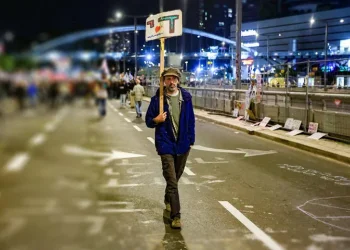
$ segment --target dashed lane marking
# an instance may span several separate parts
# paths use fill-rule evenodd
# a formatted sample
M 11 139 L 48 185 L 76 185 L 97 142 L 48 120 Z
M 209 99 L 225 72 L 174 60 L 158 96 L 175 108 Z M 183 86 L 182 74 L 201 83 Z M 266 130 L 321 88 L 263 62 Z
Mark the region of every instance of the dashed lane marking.
M 220 204 L 234 216 L 258 238 L 256 239 L 258 239 L 263 242 L 265 246 L 272 250 L 283 250 L 285 249 L 281 246 L 268 235 L 258 227 L 246 217 L 237 209 L 233 206 L 227 201 L 219 201 Z
M 127 118 L 124 118 L 126 122 L 127 121 L 128 123 L 132 123 L 130 122 L 132 121 Z
M 197 174 L 194 173 L 186 166 L 184 170 L 185 173 L 190 176 L 194 176 Z
M 147 138 L 151 143 L 155 144 L 155 142 L 153 138 L 151 137 L 147 137 Z
M 133 126 L 137 131 L 142 132 L 142 129 L 135 125 Z
M 28 153 L 17 153 L 13 158 L 9 160 L 5 167 L 5 171 L 10 172 L 17 172 L 22 170 L 29 160 L 30 158 Z
M 46 135 L 41 133 L 39 134 L 38 134 L 32 137 L 29 142 L 30 146 L 37 146 L 45 142 L 46 140 Z

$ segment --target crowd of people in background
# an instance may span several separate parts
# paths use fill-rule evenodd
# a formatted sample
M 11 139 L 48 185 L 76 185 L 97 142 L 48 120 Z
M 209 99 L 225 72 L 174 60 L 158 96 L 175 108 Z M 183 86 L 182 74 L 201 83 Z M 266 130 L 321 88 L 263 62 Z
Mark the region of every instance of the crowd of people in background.
M 102 94 L 106 99 L 121 99 L 121 105 L 125 107 L 127 103 L 130 103 L 130 93 L 133 89 L 135 85 L 135 80 L 130 74 L 124 73 L 112 75 L 103 74 L 103 79 L 100 71 L 94 74 L 85 72 L 81 72 L 77 77 L 70 78 L 55 74 L 42 76 L 35 75 L 33 72 L 22 72 L 6 73 L 0 71 L 0 114 L 6 113 L 4 107 L 1 103 L 8 99 L 14 101 L 16 110 L 21 111 L 38 107 L 40 105 L 46 105 L 49 109 L 54 109 L 64 104 L 71 104 L 78 98 L 84 98 L 88 104 L 89 100 L 98 99 L 98 95 L 101 97 L 101 87 L 106 90 L 106 95 Z M 137 77 L 143 87 L 146 84 L 145 77 Z

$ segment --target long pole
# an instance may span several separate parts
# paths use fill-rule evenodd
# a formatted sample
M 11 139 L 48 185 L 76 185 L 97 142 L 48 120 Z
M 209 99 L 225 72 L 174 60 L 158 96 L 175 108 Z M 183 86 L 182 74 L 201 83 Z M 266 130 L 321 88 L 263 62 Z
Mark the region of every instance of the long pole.
M 269 37 L 267 34 L 267 55 L 266 56 L 267 60 L 267 64 L 269 64 Z
M 163 77 L 161 76 L 163 71 L 164 71 L 164 38 L 161 38 L 160 41 L 160 72 L 159 70 L 160 76 L 160 86 L 159 91 L 160 89 L 159 105 L 160 103 L 159 110 L 159 111 L 161 115 L 164 111 L 163 110 L 164 96 L 163 89 L 164 91 Z
M 325 48 L 324 46 L 325 52 L 324 51 L 325 55 L 325 60 L 324 65 L 325 63 L 324 74 L 324 89 L 326 92 L 327 88 L 327 60 L 328 44 L 328 22 L 326 22 L 325 31 Z
M 308 59 L 307 68 L 306 85 L 305 83 L 306 87 L 305 104 L 305 115 L 304 130 L 306 133 L 308 124 L 309 109 L 309 106 L 308 91 L 310 68 L 310 62 Z
M 163 77 L 161 77 L 162 72 L 164 71 L 164 43 L 165 39 L 161 37 L 160 42 L 160 68 L 159 72 L 160 76 L 160 83 L 159 94 L 160 92 L 159 101 L 159 112 L 161 115 L 164 111 L 163 106 L 164 101 L 163 84 Z M 163 0 L 159 0 L 159 8 L 161 14 L 163 11 Z
M 241 35 L 242 17 L 242 1 L 240 0 L 236 0 L 236 88 L 239 89 L 241 88 Z
M 134 17 L 134 42 L 135 58 L 135 67 L 134 78 L 138 77 L 137 76 L 137 17 Z

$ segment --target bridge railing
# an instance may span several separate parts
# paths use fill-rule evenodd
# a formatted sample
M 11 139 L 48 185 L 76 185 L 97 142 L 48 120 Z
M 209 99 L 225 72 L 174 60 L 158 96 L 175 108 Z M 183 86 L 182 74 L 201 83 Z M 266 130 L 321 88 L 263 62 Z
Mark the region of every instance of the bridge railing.
M 298 91 L 280 90 L 262 90 L 260 101 L 255 100 L 250 108 L 259 121 L 265 117 L 270 117 L 272 122 L 283 125 L 286 122 L 287 118 L 291 118 L 302 121 L 302 125 L 301 129 L 307 131 L 309 122 L 318 123 L 318 130 L 327 134 L 343 137 L 350 137 L 350 93 L 335 90 L 331 93 L 326 92 L 324 93 L 303 91 L 299 88 Z M 244 115 L 246 108 L 246 98 L 248 94 L 247 90 L 212 88 L 185 88 L 191 93 L 194 107 L 201 109 L 231 115 L 235 107 L 239 109 L 239 115 Z M 146 86 L 146 95 L 153 96 L 158 88 L 158 86 Z

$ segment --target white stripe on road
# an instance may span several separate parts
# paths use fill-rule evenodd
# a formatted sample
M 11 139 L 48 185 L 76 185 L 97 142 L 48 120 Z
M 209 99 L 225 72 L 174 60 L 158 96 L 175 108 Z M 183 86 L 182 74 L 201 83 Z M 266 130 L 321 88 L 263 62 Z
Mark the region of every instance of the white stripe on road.
M 138 126 L 135 125 L 133 126 L 137 131 L 142 132 L 142 128 L 141 130 Z
M 99 213 L 126 213 L 141 212 L 145 212 L 149 210 L 146 209 L 98 209 Z
M 6 164 L 5 169 L 8 172 L 17 172 L 22 170 L 29 160 L 30 158 L 28 153 L 18 153 Z
M 119 113 L 120 116 L 125 116 L 121 113 Z
M 259 228 L 238 210 L 228 202 L 226 201 L 219 201 L 220 204 L 226 209 L 234 216 L 246 227 L 261 241 L 270 249 L 273 250 L 282 250 L 285 249 L 281 246 L 268 235 Z
M 45 130 L 48 132 L 52 132 L 56 129 L 57 125 L 56 123 L 52 122 L 48 123 L 45 125 Z
M 155 144 L 155 142 L 153 138 L 151 137 L 147 137 L 147 138 L 151 143 Z
M 129 118 L 124 118 L 127 122 L 131 123 L 131 120 L 127 119 Z
M 187 175 L 194 176 L 197 174 L 194 174 L 186 165 L 184 171 Z
M 37 146 L 43 143 L 46 139 L 46 135 L 41 133 L 39 134 L 38 134 L 34 136 L 30 139 L 29 144 L 32 146 Z

